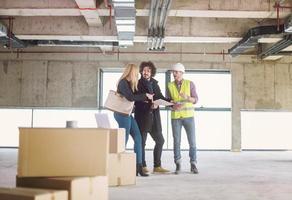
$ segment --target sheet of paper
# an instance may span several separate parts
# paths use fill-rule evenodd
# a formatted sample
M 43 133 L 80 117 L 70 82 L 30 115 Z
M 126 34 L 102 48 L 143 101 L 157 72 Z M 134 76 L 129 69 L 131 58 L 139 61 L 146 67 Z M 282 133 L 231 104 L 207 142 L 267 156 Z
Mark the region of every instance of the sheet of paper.
M 158 100 L 153 101 L 153 103 L 160 106 L 160 105 L 163 106 L 170 106 L 175 105 L 173 103 L 169 102 L 166 101 L 162 99 L 158 99 Z

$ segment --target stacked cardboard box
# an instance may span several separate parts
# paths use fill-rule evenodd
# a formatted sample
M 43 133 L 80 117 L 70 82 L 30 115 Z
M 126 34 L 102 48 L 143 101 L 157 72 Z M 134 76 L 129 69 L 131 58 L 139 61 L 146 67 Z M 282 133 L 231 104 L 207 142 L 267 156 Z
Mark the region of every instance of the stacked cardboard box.
M 115 186 L 132 185 L 136 184 L 136 157 L 135 153 L 126 153 L 125 150 L 125 129 L 110 129 L 110 151 L 108 163 L 109 165 L 109 170 L 108 176 L 109 186 Z
M 110 154 L 109 159 L 109 186 L 114 186 L 131 185 L 136 184 L 136 157 L 135 153 L 131 153 L 121 152 L 123 153 Z
M 0 188 L 0 200 L 8 199 L 15 200 L 27 198 L 29 200 L 47 199 L 64 200 L 108 200 L 108 185 L 112 186 L 131 185 L 136 183 L 136 158 L 135 153 L 125 153 L 125 129 L 103 129 L 81 128 L 20 128 L 18 166 L 18 175 L 16 178 L 17 188 Z M 59 192 L 54 190 L 59 190 L 64 192 Z
M 16 177 L 16 183 L 17 187 L 24 187 L 37 188 L 48 189 L 65 190 L 69 192 L 69 200 L 104 200 L 108 199 L 108 180 L 107 176 L 98 176 L 94 177 L 80 177 L 72 178 L 74 177 L 60 178 L 53 178 L 31 177 Z
M 106 176 L 108 172 L 109 132 L 109 130 L 103 129 L 92 129 L 86 128 L 82 129 L 68 128 L 20 128 L 19 143 L 18 170 L 18 177 L 48 177 L 81 176 Z
M 21 188 L 0 188 L 0 200 L 53 200 L 51 199 L 58 200 L 68 200 L 68 193 L 67 191 L 55 190 L 43 190 L 39 189 Z
M 91 200 L 108 200 L 108 180 L 107 176 L 108 172 L 109 142 L 109 130 L 93 129 L 87 128 L 83 129 L 57 128 L 20 128 L 19 145 L 18 168 L 17 186 L 33 188 L 52 189 L 66 190 L 69 195 L 59 200 L 82 200 L 86 199 Z M 17 199 L 20 194 L 26 195 L 30 194 L 30 199 L 39 199 L 39 193 L 28 192 L 23 188 L 20 193 L 20 188 L 1 189 L 0 194 L 8 196 L 7 191 L 10 191 L 8 199 Z M 42 195 L 52 195 L 50 191 L 46 190 L 42 190 Z M 58 200 L 53 194 L 53 198 Z

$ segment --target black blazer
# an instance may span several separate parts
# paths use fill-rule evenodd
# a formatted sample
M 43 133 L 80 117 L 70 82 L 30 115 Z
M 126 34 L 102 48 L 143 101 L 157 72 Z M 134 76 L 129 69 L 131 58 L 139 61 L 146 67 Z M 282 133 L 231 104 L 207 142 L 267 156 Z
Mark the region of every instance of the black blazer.
M 149 132 L 153 131 L 162 132 L 161 121 L 159 106 L 156 110 L 151 108 L 152 104 L 152 102 L 148 100 L 149 101 L 140 101 L 135 102 L 135 118 L 137 122 L 141 132 Z M 170 101 L 170 99 L 165 98 L 161 92 L 161 90 L 158 84 L 158 81 L 152 78 L 151 77 L 150 81 L 152 85 L 154 96 L 153 95 L 153 100 L 162 99 L 168 101 Z M 149 86 L 149 82 L 143 78 L 140 78 L 138 84 L 138 89 L 137 94 L 138 94 L 153 93 L 151 92 Z

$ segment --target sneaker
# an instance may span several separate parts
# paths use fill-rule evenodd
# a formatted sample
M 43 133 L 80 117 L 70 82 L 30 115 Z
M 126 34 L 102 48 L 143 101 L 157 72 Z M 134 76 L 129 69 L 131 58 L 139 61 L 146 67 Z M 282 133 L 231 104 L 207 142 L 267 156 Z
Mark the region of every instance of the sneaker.
M 190 171 L 195 174 L 198 174 L 199 173 L 197 168 L 195 164 L 192 163 L 191 166 L 191 170 Z
M 145 173 L 149 173 L 149 171 L 147 167 L 146 166 L 142 168 L 142 171 Z
M 176 163 L 176 167 L 175 174 L 179 174 L 181 171 L 181 164 L 180 163 Z
M 167 173 L 170 171 L 161 167 L 154 167 L 153 172 L 154 173 Z

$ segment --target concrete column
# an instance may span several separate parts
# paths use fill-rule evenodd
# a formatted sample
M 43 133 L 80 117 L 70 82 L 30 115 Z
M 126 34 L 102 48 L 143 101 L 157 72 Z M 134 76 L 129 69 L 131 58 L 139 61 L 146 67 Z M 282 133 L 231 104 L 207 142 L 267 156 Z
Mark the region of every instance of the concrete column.
M 242 150 L 241 149 L 241 112 L 240 112 L 243 107 L 244 99 L 244 94 L 243 81 L 243 76 L 244 72 L 242 64 L 238 64 L 230 63 L 231 74 L 232 78 L 232 144 L 231 151 L 237 152 Z

